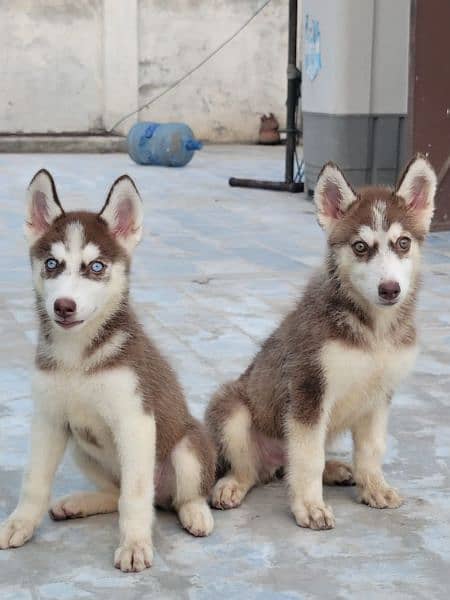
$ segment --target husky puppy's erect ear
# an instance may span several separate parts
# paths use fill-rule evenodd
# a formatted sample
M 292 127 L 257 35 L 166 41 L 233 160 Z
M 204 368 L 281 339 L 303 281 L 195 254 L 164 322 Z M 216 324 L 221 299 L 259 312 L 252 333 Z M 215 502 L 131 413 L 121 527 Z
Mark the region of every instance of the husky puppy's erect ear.
M 136 187 L 132 179 L 127 175 L 123 175 L 114 182 L 108 194 L 106 202 L 99 214 L 107 223 L 112 234 L 127 252 L 130 254 L 141 239 L 143 215 L 142 202 Z
M 400 179 L 395 191 L 396 195 L 401 197 L 405 202 L 408 209 L 413 212 L 414 216 L 420 223 L 427 232 L 429 230 L 434 210 L 434 198 L 437 187 L 437 177 L 433 168 L 427 159 L 422 155 L 419 154 L 411 160 Z
M 58 217 L 65 214 L 57 195 L 55 183 L 50 173 L 44 169 L 40 169 L 34 176 L 29 185 L 27 192 L 27 212 L 25 228 L 26 237 L 30 245 L 31 245 L 48 230 L 53 221 Z
M 325 164 L 318 178 L 315 190 L 314 199 L 317 210 L 317 217 L 320 225 L 327 231 L 331 230 L 334 225 L 344 214 L 357 198 L 356 194 L 337 165 L 331 162 Z

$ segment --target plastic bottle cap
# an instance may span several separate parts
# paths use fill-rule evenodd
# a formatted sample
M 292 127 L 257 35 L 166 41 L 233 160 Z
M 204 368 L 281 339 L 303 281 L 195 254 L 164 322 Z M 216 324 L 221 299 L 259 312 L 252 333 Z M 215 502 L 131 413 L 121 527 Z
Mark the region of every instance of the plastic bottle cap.
M 203 143 L 200 141 L 195 139 L 191 139 L 191 140 L 186 141 L 185 146 L 186 150 L 193 151 L 199 150 L 203 148 Z

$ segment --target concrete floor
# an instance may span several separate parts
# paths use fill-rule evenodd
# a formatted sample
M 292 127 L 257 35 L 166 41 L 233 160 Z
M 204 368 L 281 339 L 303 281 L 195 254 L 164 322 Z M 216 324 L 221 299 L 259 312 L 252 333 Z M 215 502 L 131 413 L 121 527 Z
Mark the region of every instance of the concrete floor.
M 20 549 L 0 552 L 0 599 L 5 600 L 58 600 L 116 598 L 127 600 L 144 597 L 206 599 L 333 598 L 449 598 L 450 581 L 450 418 L 450 233 L 432 234 L 425 251 L 426 273 L 419 314 L 423 348 L 414 373 L 394 398 L 386 463 L 387 478 L 407 497 L 404 507 L 393 511 L 379 511 L 355 504 L 353 488 L 327 488 L 325 496 L 336 512 L 337 528 L 328 532 L 315 532 L 297 528 L 290 514 L 282 481 L 253 491 L 240 509 L 215 513 L 215 531 L 208 539 L 195 539 L 181 530 L 174 515 L 158 511 L 154 535 L 156 560 L 152 569 L 137 575 L 124 575 L 112 567 L 112 555 L 117 542 L 117 515 L 109 515 L 55 524 L 46 518 L 31 543 Z M 321 261 L 325 239 L 315 221 L 311 202 L 299 195 L 229 188 L 228 176 L 282 178 L 282 148 L 206 147 L 187 168 L 176 170 L 135 166 L 126 155 L 0 155 L 0 336 L 0 520 L 15 507 L 25 458 L 31 407 L 29 381 L 36 331 L 26 247 L 22 237 L 24 190 L 34 172 L 43 165 L 53 171 L 64 206 L 101 208 L 108 185 L 125 171 L 135 178 L 145 203 L 146 235 L 136 254 L 132 278 L 133 295 L 142 321 L 177 368 L 193 412 L 201 417 L 209 396 L 219 383 L 240 373 L 258 346 L 297 297 L 313 267 Z M 68 458 L 59 472 L 54 488 L 55 495 L 89 487 Z M 350 441 L 344 438 L 336 448 L 336 455 L 349 458 Z

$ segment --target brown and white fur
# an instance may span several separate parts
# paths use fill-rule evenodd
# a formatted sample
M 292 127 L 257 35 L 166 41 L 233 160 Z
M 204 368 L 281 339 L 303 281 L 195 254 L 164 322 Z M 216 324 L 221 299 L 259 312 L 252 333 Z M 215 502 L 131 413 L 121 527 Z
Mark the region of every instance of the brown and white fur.
M 196 536 L 206 536 L 213 530 L 213 521 L 207 499 L 214 480 L 215 449 L 206 431 L 190 414 L 175 374 L 153 343 L 147 338 L 129 303 L 128 283 L 131 255 L 142 234 L 142 203 L 132 179 L 124 175 L 114 183 L 101 213 L 79 212 L 65 213 L 58 199 L 53 178 L 43 169 L 35 175 L 28 189 L 28 212 L 26 225 L 40 328 L 33 391 L 35 404 L 30 457 L 18 506 L 0 528 L 0 548 L 19 547 L 31 538 L 49 505 L 52 480 L 68 443 L 72 445 L 75 459 L 81 469 L 98 487 L 98 491 L 76 493 L 52 502 L 49 515 L 58 520 L 119 511 L 120 543 L 114 558 L 115 566 L 124 571 L 140 571 L 152 564 L 152 538 L 153 504 L 174 508 L 184 528 Z
M 354 191 L 337 166 L 331 163 L 325 165 L 318 179 L 315 195 L 318 219 L 328 236 L 328 251 L 324 267 L 312 277 L 299 303 L 267 340 L 247 370 L 235 381 L 224 385 L 214 396 L 207 410 L 207 423 L 218 447 L 220 461 L 229 471 L 216 483 L 212 496 L 213 507 L 225 509 L 238 506 L 252 486 L 270 479 L 282 465 L 286 470 L 292 511 L 298 525 L 315 529 L 331 529 L 335 523 L 331 508 L 324 503 L 322 483 L 357 483 L 359 501 L 377 508 L 395 508 L 402 503 L 401 497 L 384 479 L 382 468 L 389 406 L 393 392 L 412 366 L 416 355 L 415 307 L 420 275 L 420 247 L 429 228 L 433 212 L 436 176 L 427 160 L 418 155 L 409 165 L 396 188 L 370 187 Z M 353 435 L 354 455 L 353 468 L 338 462 L 325 462 L 326 445 L 338 434 L 349 429 Z

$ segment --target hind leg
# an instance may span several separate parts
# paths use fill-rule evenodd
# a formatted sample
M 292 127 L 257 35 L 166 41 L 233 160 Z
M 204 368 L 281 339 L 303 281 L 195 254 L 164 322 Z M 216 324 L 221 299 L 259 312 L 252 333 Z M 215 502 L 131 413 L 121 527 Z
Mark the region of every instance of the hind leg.
M 229 509 L 239 506 L 250 489 L 257 483 L 259 466 L 255 444 L 252 434 L 252 420 L 248 408 L 240 402 L 236 408 L 223 422 L 219 431 L 221 454 L 225 461 L 230 464 L 230 471 L 216 483 L 213 489 L 211 502 L 213 507 L 220 509 Z
M 171 455 L 171 460 L 174 471 L 174 486 L 172 502 L 183 527 L 194 536 L 201 537 L 209 535 L 213 531 L 214 522 L 207 499 L 214 480 L 215 466 L 215 453 L 212 444 L 200 427 L 196 426 L 194 430 L 187 434 L 174 448 Z
M 335 485 L 350 486 L 355 485 L 353 477 L 353 471 L 351 466 L 342 462 L 333 460 L 326 461 L 323 473 L 323 483 L 326 485 Z
M 112 477 L 103 470 L 99 464 L 94 461 L 83 451 L 77 446 L 74 447 L 74 458 L 77 464 L 87 477 L 99 487 L 99 491 L 93 492 L 81 492 L 68 495 L 56 500 L 51 506 L 49 514 L 55 521 L 85 517 L 97 514 L 102 514 L 114 512 L 118 510 L 119 489 Z
M 53 503 L 49 511 L 51 518 L 56 521 L 85 517 L 97 514 L 105 514 L 117 511 L 118 503 L 118 494 L 103 492 L 79 492 L 62 497 Z

